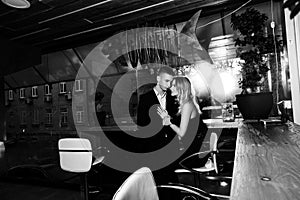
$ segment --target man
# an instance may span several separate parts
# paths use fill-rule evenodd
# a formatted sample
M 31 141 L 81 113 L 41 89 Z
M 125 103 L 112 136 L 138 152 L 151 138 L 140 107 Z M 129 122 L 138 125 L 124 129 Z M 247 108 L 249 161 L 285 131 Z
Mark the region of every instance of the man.
M 137 111 L 137 124 L 140 130 L 139 134 L 142 134 L 143 139 L 140 151 L 145 152 L 149 152 L 157 150 L 163 147 L 171 141 L 175 134 L 168 126 L 163 126 L 162 121 L 160 117 L 157 113 L 157 107 L 160 106 L 168 111 L 169 115 L 175 118 L 175 114 L 177 113 L 177 107 L 175 104 L 175 99 L 171 95 L 168 89 L 171 87 L 171 83 L 173 79 L 174 73 L 172 68 L 163 66 L 159 70 L 156 77 L 157 83 L 151 90 L 141 95 L 139 101 Z
M 178 124 L 180 118 L 176 116 L 178 110 L 178 106 L 175 102 L 175 97 L 171 96 L 171 92 L 169 89 L 174 76 L 175 75 L 172 68 L 163 66 L 159 70 L 156 77 L 157 83 L 151 90 L 141 95 L 139 101 L 137 111 L 137 123 L 139 127 L 139 132 L 137 133 L 143 137 L 138 143 L 139 147 L 139 152 L 146 153 L 161 149 L 162 148 L 169 144 L 169 143 L 177 134 L 168 126 L 163 126 L 161 117 L 158 115 L 157 110 L 158 106 L 160 106 L 168 112 L 172 119 L 172 123 Z M 170 165 L 158 170 L 153 172 L 154 178 L 158 184 L 165 184 L 169 182 L 178 182 L 176 174 L 174 172 L 176 165 L 170 164 Z M 173 196 L 169 199 L 176 199 Z M 174 150 L 178 149 L 178 147 L 174 147 Z M 173 195 L 179 195 L 176 193 L 172 194 Z

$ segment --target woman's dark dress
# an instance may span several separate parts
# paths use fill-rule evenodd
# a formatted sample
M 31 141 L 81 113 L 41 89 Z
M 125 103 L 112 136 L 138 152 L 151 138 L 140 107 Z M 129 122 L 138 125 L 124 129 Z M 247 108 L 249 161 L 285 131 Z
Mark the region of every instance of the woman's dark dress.
M 190 119 L 187 130 L 185 134 L 181 139 L 179 142 L 179 148 L 184 148 L 184 149 L 180 151 L 184 151 L 184 152 L 177 161 L 178 162 L 190 155 L 194 153 L 199 152 L 200 149 L 205 136 L 207 131 L 207 127 L 205 123 L 202 120 L 200 114 L 196 114 L 198 115 L 194 118 Z

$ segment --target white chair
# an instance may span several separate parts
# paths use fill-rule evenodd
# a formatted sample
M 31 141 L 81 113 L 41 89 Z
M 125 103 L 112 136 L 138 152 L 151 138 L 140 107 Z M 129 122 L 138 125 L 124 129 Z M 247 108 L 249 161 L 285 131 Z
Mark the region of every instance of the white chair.
M 58 143 L 59 151 L 60 163 L 60 167 L 64 170 L 69 172 L 80 173 L 81 173 L 81 181 L 82 185 L 81 194 L 83 199 L 88 200 L 88 193 L 87 176 L 87 172 L 91 169 L 92 161 L 92 149 L 90 141 L 88 139 L 78 138 L 63 138 L 65 139 L 60 139 Z
M 218 137 L 216 133 L 212 132 L 210 138 L 210 148 L 208 151 L 198 152 L 191 155 L 185 158 L 178 163 L 184 168 L 182 169 L 176 169 L 175 172 L 178 173 L 189 173 L 192 171 L 182 163 L 184 162 L 184 161 L 196 156 L 200 158 L 207 157 L 209 157 L 206 155 L 210 154 L 211 155 L 207 161 L 206 164 L 201 167 L 195 168 L 191 168 L 194 170 L 198 172 L 207 172 L 215 170 L 216 173 L 218 173 L 217 162 L 216 160 L 217 146 Z
M 160 200 L 159 194 L 161 193 L 156 190 L 159 189 L 159 191 L 168 189 L 168 192 L 181 191 L 182 199 L 187 199 L 185 198 L 190 197 L 193 199 L 205 199 L 210 200 L 215 198 L 209 194 L 197 188 L 180 184 L 176 184 L 162 185 L 157 186 L 154 180 L 153 175 L 150 169 L 145 167 L 139 169 L 129 176 L 113 196 L 113 200 Z
M 4 142 L 0 141 L 0 158 L 4 156 L 5 148 Z
M 210 147 L 209 151 L 205 152 L 201 152 L 197 153 L 200 159 L 204 153 L 205 154 L 210 153 L 211 156 L 210 157 L 204 166 L 199 168 L 192 168 L 195 170 L 199 172 L 207 172 L 212 171 L 214 170 L 218 175 L 218 171 L 216 155 L 218 151 L 217 149 L 217 145 L 218 137 L 216 133 L 212 132 L 210 138 Z
M 184 168 L 183 169 L 179 169 L 174 172 L 179 173 L 194 173 L 195 177 L 197 177 L 197 186 L 199 187 L 200 182 L 202 178 L 205 179 L 215 181 L 223 182 L 222 184 L 224 184 L 224 180 L 225 181 L 227 185 L 227 181 L 231 181 L 232 177 L 227 175 L 221 175 L 219 174 L 217 158 L 218 149 L 217 148 L 218 137 L 216 133 L 212 132 L 210 138 L 210 147 L 208 151 L 198 152 L 191 155 L 185 158 L 179 162 L 180 166 Z M 192 160 L 193 160 L 202 165 L 200 166 L 194 167 L 194 166 L 187 164 L 187 163 Z M 226 199 L 230 197 L 226 195 L 211 194 L 212 196 L 219 197 Z
M 114 196 L 112 200 L 158 200 L 158 194 L 156 189 L 156 185 L 150 169 L 146 167 L 143 167 L 136 171 L 125 180 L 125 181 L 117 191 Z

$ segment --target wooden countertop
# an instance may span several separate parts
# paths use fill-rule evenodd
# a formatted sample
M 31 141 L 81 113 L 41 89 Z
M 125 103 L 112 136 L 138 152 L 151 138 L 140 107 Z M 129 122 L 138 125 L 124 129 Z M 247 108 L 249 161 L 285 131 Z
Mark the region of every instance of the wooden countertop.
M 283 125 L 269 125 L 265 127 L 261 124 L 257 124 L 243 122 L 239 124 L 236 146 L 235 157 L 231 190 L 231 200 L 291 200 L 300 199 L 300 125 L 295 124 L 290 122 Z M 262 179 L 270 179 L 269 181 Z

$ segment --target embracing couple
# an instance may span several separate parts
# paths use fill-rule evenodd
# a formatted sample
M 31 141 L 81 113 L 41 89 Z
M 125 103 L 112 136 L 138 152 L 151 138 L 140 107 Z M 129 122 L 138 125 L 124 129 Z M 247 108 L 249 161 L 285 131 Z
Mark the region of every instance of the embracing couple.
M 190 154 L 200 149 L 201 141 L 197 141 L 196 136 L 198 132 L 198 127 L 203 128 L 200 117 L 201 112 L 197 103 L 190 80 L 186 77 L 182 76 L 175 76 L 174 72 L 172 68 L 163 66 L 159 70 L 156 77 L 157 83 L 150 91 L 140 96 L 137 113 L 137 123 L 141 130 L 140 134 L 146 134 L 145 139 L 141 146 L 143 152 L 149 152 L 157 150 L 165 146 L 173 139 L 177 140 L 177 146 L 178 150 L 183 150 L 185 155 Z

